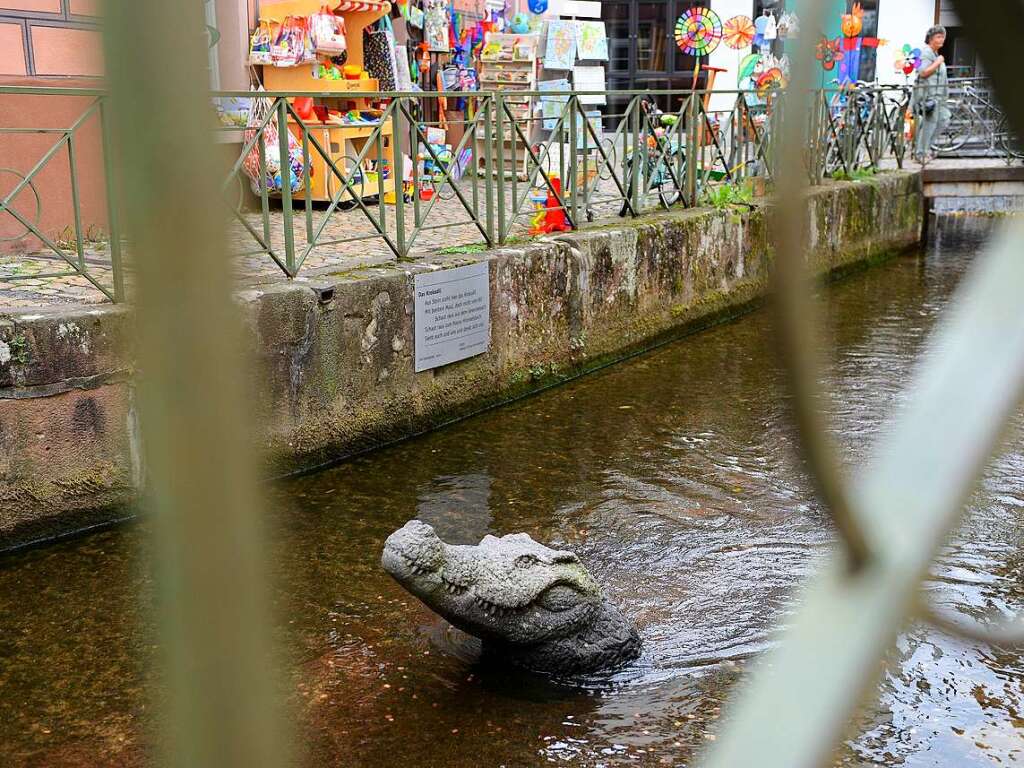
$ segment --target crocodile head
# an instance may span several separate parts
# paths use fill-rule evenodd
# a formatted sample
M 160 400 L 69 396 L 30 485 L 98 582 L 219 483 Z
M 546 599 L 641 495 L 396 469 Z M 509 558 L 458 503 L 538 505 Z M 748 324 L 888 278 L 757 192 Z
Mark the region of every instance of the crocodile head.
M 534 645 L 569 636 L 588 626 L 601 611 L 603 600 L 600 589 L 574 553 L 547 548 L 525 534 L 510 535 L 499 538 L 488 535 L 476 546 L 449 545 L 441 541 L 431 526 L 419 521 L 411 521 L 387 539 L 381 564 L 402 586 L 455 626 L 482 639 L 517 645 Z

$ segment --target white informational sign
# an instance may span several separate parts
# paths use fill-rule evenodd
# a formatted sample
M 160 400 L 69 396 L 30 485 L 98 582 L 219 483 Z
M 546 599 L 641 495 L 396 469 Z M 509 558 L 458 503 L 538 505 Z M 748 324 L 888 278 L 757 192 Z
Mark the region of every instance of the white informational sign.
M 574 91 L 578 92 L 597 91 L 606 91 L 605 70 L 603 66 L 578 66 L 573 68 Z M 601 105 L 606 104 L 606 97 L 602 94 L 584 94 L 579 96 L 579 103 L 587 105 Z
M 555 14 L 563 17 L 578 18 L 602 18 L 601 2 L 570 0 L 551 0 L 549 7 L 549 11 Z
M 415 304 L 415 369 L 417 373 L 439 367 L 487 352 L 490 346 L 489 262 L 485 261 L 468 266 L 416 275 L 414 284 Z

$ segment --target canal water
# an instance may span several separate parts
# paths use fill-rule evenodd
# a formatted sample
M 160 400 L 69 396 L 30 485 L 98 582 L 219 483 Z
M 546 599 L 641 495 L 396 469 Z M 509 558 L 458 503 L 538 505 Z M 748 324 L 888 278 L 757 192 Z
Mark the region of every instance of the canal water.
M 829 553 L 835 539 L 794 448 L 779 369 L 770 338 L 770 313 L 761 311 L 550 392 L 324 472 L 284 483 L 267 494 L 276 529 L 271 547 L 280 638 L 287 660 L 285 681 L 306 766 L 471 767 L 689 765 L 728 720 L 728 697 L 755 657 L 770 648 L 795 611 L 794 591 Z M 153 671 L 159 641 L 149 619 L 153 589 L 148 572 L 145 523 L 0 559 L 0 766 L 130 766 L 147 764 L 160 685 Z M 414 516 L 431 523 L 451 542 L 474 543 L 486 533 L 529 532 L 540 541 L 575 550 L 644 636 L 643 656 L 615 674 L 568 685 L 478 667 L 468 644 L 393 583 L 377 564 L 386 535 Z M 984 766 L 1024 762 L 1024 662 L 1020 655 L 961 640 L 914 623 L 902 635 L 871 701 L 836 757 L 837 765 Z M 989 227 L 975 220 L 950 219 L 928 248 L 856 275 L 826 290 L 825 331 L 834 355 L 828 371 L 836 429 L 851 464 L 865 456 L 886 415 L 905 398 L 901 387 Z M 1024 440 L 1015 435 L 970 503 L 970 516 L 937 562 L 923 591 L 940 607 L 969 616 L 1023 608 Z

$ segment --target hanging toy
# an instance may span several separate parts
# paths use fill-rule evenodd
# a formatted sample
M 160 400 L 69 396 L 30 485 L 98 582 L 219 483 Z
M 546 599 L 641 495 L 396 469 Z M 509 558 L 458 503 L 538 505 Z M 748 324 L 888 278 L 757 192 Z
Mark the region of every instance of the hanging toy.
M 912 48 L 909 44 L 905 44 L 899 52 L 895 55 L 894 66 L 896 71 L 908 76 L 912 74 L 920 68 L 922 64 L 922 51 L 918 48 Z
M 839 80 L 842 85 L 850 85 L 859 79 L 860 75 L 861 53 L 864 48 L 876 48 L 885 45 L 885 41 L 875 37 L 862 37 L 864 12 L 860 3 L 854 3 L 850 13 L 842 15 L 841 28 L 843 36 L 841 43 L 844 55 L 839 67 Z

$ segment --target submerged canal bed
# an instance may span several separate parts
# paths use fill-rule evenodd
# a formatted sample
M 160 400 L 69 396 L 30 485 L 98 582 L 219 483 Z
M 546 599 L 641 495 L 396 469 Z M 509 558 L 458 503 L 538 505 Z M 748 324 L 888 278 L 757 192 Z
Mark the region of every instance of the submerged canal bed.
M 795 610 L 794 592 L 835 541 L 793 447 L 767 312 L 758 312 L 556 390 L 269 491 L 276 604 L 287 661 L 285 681 L 300 728 L 299 741 L 308 765 L 469 767 L 687 765 L 718 731 L 732 686 Z M 153 596 L 144 523 L 0 559 L 0 766 L 130 766 L 146 764 L 159 688 L 153 669 L 158 640 L 149 618 Z M 538 541 L 575 550 L 643 634 L 645 651 L 636 662 L 608 677 L 572 687 L 479 668 L 461 639 L 390 580 L 377 563 L 384 538 L 412 516 L 431 522 L 450 543 L 475 543 L 486 533 L 530 532 Z M 1023 658 L 913 625 L 902 635 L 875 697 L 836 759 L 841 765 L 976 766 L 1024 762 Z M 929 332 L 983 239 L 988 223 L 951 218 L 928 248 L 849 278 L 827 290 L 827 337 L 835 353 L 829 376 L 838 435 L 852 460 L 863 458 L 904 385 Z M 940 607 L 970 615 L 1023 607 L 1024 439 L 1016 434 L 971 502 L 970 516 L 936 565 L 925 590 Z

